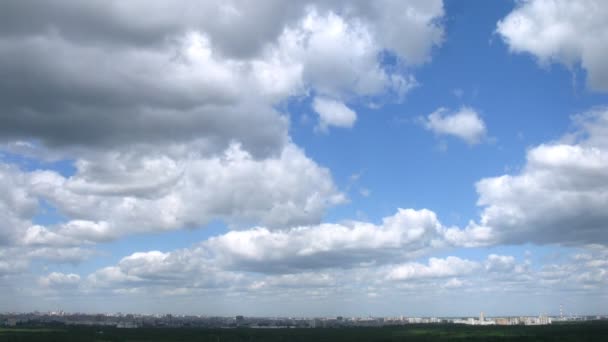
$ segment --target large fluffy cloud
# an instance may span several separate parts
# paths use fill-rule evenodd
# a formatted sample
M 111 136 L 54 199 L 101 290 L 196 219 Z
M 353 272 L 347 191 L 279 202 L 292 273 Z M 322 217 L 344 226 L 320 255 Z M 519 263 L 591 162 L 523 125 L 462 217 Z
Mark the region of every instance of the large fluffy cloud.
M 0 136 L 5 139 L 36 139 L 53 146 L 121 146 L 126 143 L 203 140 L 213 149 L 221 151 L 234 140 L 240 142 L 244 149 L 256 155 L 264 155 L 279 150 L 287 140 L 287 120 L 271 106 L 291 95 L 304 94 L 310 90 L 338 98 L 347 97 L 351 94 L 373 95 L 392 90 L 399 92 L 408 91 L 410 76 L 384 69 L 380 62 L 380 54 L 389 50 L 410 65 L 428 60 L 431 48 L 441 43 L 442 29 L 435 20 L 443 15 L 442 1 L 400 3 L 387 0 L 374 4 L 335 2 L 318 4 L 314 2 L 288 3 L 269 1 L 259 4 L 236 0 L 225 2 L 164 1 L 151 5 L 146 2 L 93 1 L 85 5 L 71 0 L 42 4 L 29 1 L 9 1 L 1 3 L 0 49 L 3 59 L 0 65 L 2 98 Z
M 574 117 L 579 127 L 576 131 L 557 141 L 539 145 L 528 150 L 526 163 L 521 172 L 517 174 L 482 179 L 476 185 L 479 196 L 478 204 L 484 207 L 479 225 L 491 230 L 496 239 L 504 243 L 558 243 L 568 245 L 576 245 L 592 243 L 608 244 L 608 210 L 608 146 L 605 139 L 608 120 L 608 111 L 603 108 Z
M 279 287 L 291 287 L 310 288 L 338 285 L 339 273 L 352 278 L 351 270 L 372 268 L 400 261 L 416 258 L 442 245 L 441 238 L 444 228 L 433 213 L 427 210 L 398 210 L 395 215 L 384 218 L 381 225 L 362 222 L 349 222 L 341 224 L 324 224 L 272 231 L 262 227 L 239 231 L 233 231 L 207 239 L 191 247 L 168 252 L 152 251 L 135 253 L 124 258 L 116 265 L 100 269 L 87 277 L 87 286 L 91 288 L 152 288 L 176 286 L 191 288 L 209 288 L 224 287 L 245 288 L 257 291 Z
M 146 2 L 94 1 L 85 3 L 63 0 L 55 2 L 9 1 L 0 3 L 0 75 L 0 123 L 0 139 L 5 149 L 36 159 L 65 159 L 74 161 L 75 173 L 67 177 L 54 171 L 12 172 L 16 179 L 1 178 L 0 185 L 7 185 L 0 203 L 0 214 L 7 227 L 0 234 L 0 241 L 18 240 L 27 245 L 75 245 L 79 243 L 107 241 L 129 233 L 203 226 L 212 219 L 221 219 L 231 225 L 260 224 L 270 228 L 317 224 L 327 208 L 344 200 L 328 172 L 306 156 L 289 138 L 289 115 L 278 110 L 289 97 L 314 95 L 324 100 L 322 125 L 352 125 L 357 117 L 345 104 L 362 96 L 401 96 L 416 83 L 407 67 L 428 61 L 433 47 L 441 43 L 443 30 L 437 19 L 443 16 L 442 1 L 360 3 L 311 1 L 299 3 L 268 1 L 258 4 L 238 0 L 223 2 L 161 1 L 151 5 Z M 32 222 L 39 201 L 43 201 L 61 213 L 64 222 L 37 225 Z M 382 64 L 383 53 L 397 56 L 398 65 L 389 67 Z M 342 106 L 327 108 L 328 102 Z M 23 232 L 16 239 L 13 232 Z
M 328 170 L 320 167 L 305 156 L 301 150 L 293 145 L 287 145 L 279 156 L 257 160 L 238 145 L 233 145 L 222 154 L 208 159 L 191 154 L 186 157 L 171 158 L 165 155 L 140 155 L 136 153 L 111 153 L 97 154 L 95 159 L 78 160 L 76 174 L 68 178 L 51 171 L 38 171 L 22 174 L 27 180 L 27 194 L 31 197 L 43 199 L 70 220 L 50 226 L 32 225 L 26 230 L 23 240 L 28 245 L 71 245 L 87 242 L 108 241 L 129 233 L 170 230 L 201 227 L 212 220 L 219 219 L 236 226 L 263 224 L 272 228 L 317 223 L 327 207 L 344 201 L 344 197 L 335 187 Z
M 381 225 L 355 221 L 339 224 L 326 224 L 296 227 L 288 230 L 271 231 L 265 228 L 258 228 L 242 231 L 233 231 L 221 236 L 214 237 L 203 243 L 203 247 L 214 253 L 218 262 L 230 268 L 268 272 L 285 272 L 332 267 L 351 267 L 361 264 L 377 263 L 382 264 L 395 259 L 416 257 L 442 245 L 444 228 L 432 211 L 424 210 L 400 209 L 395 215 L 384 218 Z
M 36 214 L 40 212 L 39 199 L 32 191 L 30 174 L 24 172 L 15 166 L 11 166 L 0 163 L 0 276 L 8 274 L 25 272 L 31 260 L 41 259 L 43 263 L 51 263 L 78 262 L 92 255 L 92 251 L 85 248 L 65 246 L 50 248 L 44 245 L 30 244 L 31 232 L 38 230 L 46 231 L 45 227 L 33 226 L 32 220 Z M 69 238 L 52 235 L 45 237 L 55 244 L 64 245 Z
M 108 48 L 94 44 L 84 45 L 65 40 L 60 34 L 41 34 L 17 39 L 0 39 L 0 50 L 4 58 L 0 69 L 5 76 L 0 86 L 6 95 L 1 100 L 2 136 L 6 139 L 38 139 L 51 146 L 73 146 L 116 147 L 128 143 L 156 143 L 202 139 L 214 150 L 222 150 L 233 140 L 238 140 L 250 151 L 261 155 L 278 150 L 287 139 L 287 120 L 261 100 L 251 96 L 247 88 L 257 87 L 254 76 L 240 71 L 248 66 L 215 57 L 207 38 L 197 33 L 188 34 L 164 49 Z M 251 131 L 252 125 L 260 128 Z
M 565 0 L 533 0 L 519 2 L 516 8 L 502 20 L 498 22 L 497 31 L 503 38 L 512 52 L 527 52 L 537 57 L 542 63 L 553 62 L 563 63 L 570 68 L 579 63 L 587 72 L 587 82 L 592 89 L 603 91 L 608 91 L 608 67 L 605 61 L 608 43 L 608 24 L 606 20 L 608 13 L 608 5 L 605 1 L 599 0 L 569 1 Z
M 174 251 L 170 253 L 163 253 L 158 251 L 138 252 L 121 259 L 117 265 L 103 268 L 93 273 L 87 277 L 88 285 L 93 288 L 107 288 L 111 290 L 119 288 L 152 288 L 162 286 L 168 287 L 177 286 L 203 288 L 234 286 L 238 285 L 239 280 L 243 275 L 225 271 L 213 265 L 212 261 L 203 259 L 195 252 L 186 249 Z

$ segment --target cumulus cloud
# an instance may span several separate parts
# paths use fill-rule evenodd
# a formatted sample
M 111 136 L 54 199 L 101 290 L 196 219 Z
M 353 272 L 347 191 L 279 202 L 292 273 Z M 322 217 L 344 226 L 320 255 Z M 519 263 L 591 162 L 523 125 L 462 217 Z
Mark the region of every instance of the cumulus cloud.
M 88 276 L 86 285 L 89 289 L 104 288 L 114 289 L 167 286 L 172 286 L 205 288 L 237 286 L 241 275 L 220 269 L 195 250 L 186 249 L 165 253 L 157 251 L 137 252 L 122 258 L 116 266 L 111 266 L 100 269 Z
M 337 286 L 343 277 L 360 277 L 355 270 L 364 270 L 402 260 L 410 260 L 440 246 L 443 227 L 432 212 L 425 210 L 408 210 L 398 210 L 395 215 L 384 218 L 381 226 L 363 222 L 351 222 L 340 224 L 324 224 L 272 231 L 262 227 L 238 231 L 232 231 L 205 240 L 191 247 L 168 252 L 152 251 L 134 253 L 121 259 L 117 265 L 99 269 L 87 277 L 87 287 L 91 289 L 133 288 L 173 286 L 208 289 L 222 287 L 260 291 L 276 288 L 305 288 Z
M 188 140 L 201 137 L 221 150 L 233 140 L 238 140 L 251 152 L 261 154 L 277 150 L 287 139 L 287 121 L 263 101 L 259 101 L 246 90 L 256 85 L 256 77 L 248 63 L 223 57 L 217 51 L 224 40 L 208 38 L 215 36 L 193 23 L 204 22 L 214 26 L 208 18 L 220 18 L 221 6 L 215 4 L 199 5 L 189 2 L 166 2 L 153 6 L 140 2 L 127 5 L 96 2 L 86 5 L 65 1 L 42 5 L 29 2 L 9 2 L 3 4 L 2 13 L 12 18 L 3 21 L 3 33 L 0 37 L 0 50 L 7 57 L 0 66 L 7 74 L 2 88 L 12 95 L 3 98 L 3 135 L 9 139 L 18 136 L 37 139 L 52 145 L 120 146 L 125 143 Z M 16 18 L 37 16 L 37 13 L 48 13 L 36 24 L 24 28 Z M 22 77 L 13 74 L 15 68 L 25 70 L 31 83 L 11 82 Z M 267 15 L 260 5 L 250 9 L 252 19 L 259 15 Z M 198 13 L 202 18 L 183 18 L 186 13 Z M 84 21 L 73 21 L 71 16 L 88 19 Z
M 11 173 L 22 178 L 21 203 L 33 205 L 21 221 L 20 236 L 13 234 L 22 244 L 34 246 L 75 246 L 85 243 L 97 243 L 115 239 L 127 234 L 200 227 L 213 220 L 220 219 L 236 227 L 258 224 L 271 228 L 284 228 L 297 225 L 314 224 L 320 221 L 327 207 L 344 202 L 345 196 L 336 189 L 329 172 L 306 157 L 300 149 L 290 144 L 277 156 L 264 159 L 256 159 L 238 145 L 233 145 L 221 155 L 210 158 L 198 157 L 188 150 L 189 156 L 170 158 L 164 155 L 152 155 L 132 153 L 95 154 L 92 159 L 81 159 L 76 164 L 77 170 L 73 176 L 67 177 L 52 171 L 15 172 Z M 43 199 L 69 220 L 47 226 L 31 224 L 38 198 Z M 4 211 L 16 220 L 13 209 Z
M 482 226 L 472 221 L 470 221 L 467 226 L 462 229 L 457 227 L 453 227 L 447 228 L 444 235 L 446 242 L 454 246 L 465 247 L 475 247 L 491 245 L 496 243 L 496 237 L 493 231 L 490 227 Z
M 80 276 L 72 273 L 68 274 L 57 272 L 53 272 L 45 276 L 40 277 L 39 281 L 41 286 L 50 288 L 63 287 L 73 287 L 77 286 L 80 282 Z
M 512 256 L 491 254 L 482 262 L 454 256 L 443 258 L 429 258 L 427 263 L 411 261 L 448 246 L 444 240 L 447 229 L 438 222 L 434 213 L 427 210 L 402 210 L 391 216 L 384 218 L 381 225 L 362 222 L 350 222 L 338 224 L 325 224 L 272 231 L 261 227 L 239 231 L 233 231 L 207 239 L 191 247 L 167 252 L 153 251 L 134 253 L 121 259 L 116 265 L 100 269 L 87 276 L 85 291 L 118 291 L 122 293 L 158 291 L 164 292 L 174 287 L 182 289 L 171 295 L 187 294 L 223 288 L 227 291 L 280 295 L 294 291 L 307 291 L 321 288 L 325 291 L 358 291 L 357 288 L 373 286 L 377 289 L 371 292 L 381 295 L 396 285 L 405 290 L 423 289 L 429 286 L 436 286 L 446 290 L 457 289 L 467 290 L 476 286 L 518 287 L 532 282 L 534 276 L 528 264 L 519 262 Z M 598 254 L 585 259 L 589 267 L 606 267 L 597 263 Z
M 478 204 L 483 207 L 479 226 L 491 229 L 492 233 L 501 243 L 557 243 L 567 245 L 577 245 L 593 243 L 608 244 L 607 225 L 608 213 L 605 209 L 608 204 L 608 146 L 602 133 L 606 131 L 608 114 L 607 109 L 599 109 L 575 117 L 579 129 L 555 142 L 542 144 L 531 148 L 527 153 L 526 163 L 521 172 L 517 174 L 482 179 L 475 185 L 479 195 Z
M 223 293 L 277 296 L 319 296 L 347 292 L 351 295 L 365 296 L 369 293 L 374 293 L 374 297 L 407 293 L 423 294 L 431 291 L 436 294 L 444 292 L 466 296 L 478 296 L 484 292 L 498 291 L 511 293 L 536 291 L 555 294 L 565 291 L 602 291 L 608 284 L 606 265 L 600 262 L 606 253 L 601 247 L 586 246 L 581 254 L 571 255 L 562 261 L 543 264 L 532 267 L 528 261 L 520 262 L 514 256 L 491 254 L 479 261 L 453 256 L 442 258 L 430 258 L 425 262 L 391 263 L 383 266 L 373 265 L 361 265 L 350 268 L 331 267 L 312 272 L 308 270 L 279 274 L 226 269 L 219 264 L 204 258 L 205 254 L 200 247 L 163 253 L 158 251 L 138 252 L 124 258 L 116 265 L 100 269 L 87 276 L 81 287 L 84 294 L 93 291 L 111 291 L 116 294 L 127 294 L 132 295 L 154 292 L 171 296 L 193 294 L 203 291 L 213 291 L 223 287 Z
M 4 57 L 0 67 L 3 76 L 0 87 L 5 95 L 0 102 L 1 115 L 0 137 L 9 141 L 15 139 L 37 139 L 50 146 L 102 148 L 134 143 L 158 143 L 202 139 L 212 151 L 224 150 L 233 140 L 241 143 L 244 149 L 257 156 L 264 156 L 277 151 L 288 141 L 287 120 L 272 107 L 276 103 L 296 94 L 304 95 L 310 90 L 335 97 L 380 94 L 386 91 L 406 92 L 411 77 L 402 70 L 396 72 L 385 69 L 380 63 L 379 54 L 384 51 L 392 51 L 409 65 L 428 60 L 431 48 L 440 44 L 443 30 L 436 20 L 443 15 L 442 1 L 400 3 L 386 0 L 370 6 L 362 3 L 314 2 L 283 3 L 271 1 L 256 5 L 240 1 L 218 2 L 162 1 L 154 5 L 139 1 L 123 4 L 116 2 L 94 2 L 86 5 L 66 0 L 42 4 L 26 1 L 8 1 L 1 4 L 0 52 Z M 26 16 L 32 24 L 24 25 Z
M 467 276 L 480 269 L 480 263 L 456 257 L 448 257 L 444 259 L 430 258 L 428 266 L 417 263 L 397 264 L 375 269 L 375 265 L 359 265 L 345 268 L 339 265 L 323 265 L 323 270 L 301 269 L 292 269 L 287 273 L 267 273 L 264 268 L 235 270 L 233 266 L 217 262 L 220 257 L 209 253 L 204 245 L 187 249 L 183 249 L 165 253 L 157 251 L 138 252 L 121 259 L 117 265 L 99 269 L 88 276 L 85 287 L 89 290 L 114 289 L 140 289 L 151 290 L 174 286 L 192 289 L 213 289 L 219 287 L 229 287 L 234 291 L 271 292 L 274 296 L 293 289 L 340 288 L 350 287 L 349 282 L 359 282 L 363 284 L 375 284 L 382 286 L 384 281 L 427 280 L 457 276 Z
M 265 228 L 257 228 L 241 231 L 233 231 L 217 237 L 212 237 L 202 245 L 217 256 L 217 261 L 231 268 L 264 272 L 290 272 L 300 270 L 334 267 L 353 267 L 360 264 L 371 263 L 385 263 L 396 258 L 413 257 L 441 245 L 443 227 L 433 212 L 425 210 L 400 209 L 395 215 L 384 218 L 381 226 L 363 222 L 349 222 L 341 224 L 326 224 L 296 227 L 288 230 L 271 231 Z
M 388 273 L 387 278 L 390 280 L 405 280 L 421 278 L 427 278 L 448 277 L 459 276 L 469 274 L 480 266 L 477 262 L 467 260 L 451 256 L 444 259 L 434 258 L 429 259 L 428 265 L 417 263 L 411 263 L 400 265 L 395 267 Z
M 572 68 L 578 63 L 587 73 L 587 82 L 590 88 L 599 91 L 608 91 L 608 67 L 605 62 L 606 48 L 608 44 L 608 24 L 606 20 L 608 13 L 608 6 L 604 1 L 598 0 L 571 1 L 563 0 L 533 0 L 519 2 L 515 9 L 497 24 L 497 31 L 502 37 L 512 52 L 520 53 L 524 52 L 529 53 L 537 57 L 541 63 L 557 62 Z
M 441 1 L 403 3 L 390 1 L 374 4 L 314 1 L 289 3 L 271 1 L 255 5 L 237 0 L 224 2 L 161 1 L 152 5 L 142 1 L 81 3 L 69 0 L 41 4 L 28 1 L 8 1 L 0 3 L 0 65 L 2 97 L 0 101 L 0 138 L 4 148 L 34 159 L 73 160 L 76 173 L 66 176 L 51 170 L 17 171 L 2 165 L 0 209 L 2 244 L 18 243 L 39 248 L 52 245 L 73 248 L 79 244 L 108 241 L 130 233 L 198 227 L 218 218 L 235 227 L 258 224 L 271 228 L 318 224 L 327 208 L 346 200 L 336 188 L 328 170 L 314 163 L 289 139 L 289 114 L 276 109 L 290 97 L 314 95 L 324 125 L 352 126 L 357 115 L 344 104 L 358 97 L 402 95 L 416 83 L 407 67 L 429 61 L 432 48 L 441 44 L 443 5 Z M 32 223 L 39 201 L 45 201 L 62 215 L 65 220 L 49 225 Z M 400 66 L 388 68 L 380 62 L 383 53 L 395 54 Z
M 221 150 L 233 140 L 238 140 L 250 151 L 261 156 L 275 151 L 287 141 L 287 120 L 262 101 L 250 97 L 241 85 L 254 82 L 251 75 L 239 76 L 240 65 L 214 57 L 205 36 L 191 33 L 164 50 L 146 50 L 111 48 L 77 44 L 52 35 L 27 37 L 15 42 L 11 39 L 0 39 L 0 50 L 7 58 L 0 67 L 7 76 L 2 86 L 11 96 L 3 97 L 1 105 L 3 109 L 1 134 L 4 139 L 37 139 L 49 145 L 62 147 L 81 146 L 100 148 L 114 147 L 129 143 L 146 143 L 180 141 L 189 141 L 195 138 L 203 139 L 210 150 Z M 28 78 L 34 80 L 31 85 L 13 81 L 20 76 L 12 73 L 17 69 L 27 70 Z M 249 129 L 252 125 L 259 126 L 258 130 Z M 91 76 L 91 69 L 99 71 Z
M 28 192 L 27 187 L 27 177 L 20 172 L 16 167 L 3 164 L 0 164 L 0 245 L 10 245 L 16 240 L 28 224 L 28 218 L 35 214 L 38 206 L 37 199 Z
M 424 127 L 438 135 L 450 135 L 461 139 L 470 145 L 480 144 L 486 136 L 486 126 L 484 122 L 475 110 L 469 107 L 461 107 L 458 111 L 452 112 L 445 108 L 440 108 L 426 117 L 423 121 Z
M 320 118 L 320 129 L 327 130 L 327 126 L 345 127 L 349 128 L 353 126 L 357 117 L 356 113 L 345 105 L 344 103 L 326 98 L 315 97 L 313 104 L 313 108 Z
M 392 291 L 473 291 L 491 288 L 522 290 L 536 284 L 537 288 L 605 289 L 608 280 L 603 247 L 587 247 L 590 242 L 606 246 L 607 162 L 608 115 L 604 109 L 576 117 L 577 130 L 559 140 L 530 148 L 523 171 L 477 182 L 482 218 L 461 228 L 444 226 L 431 210 L 402 209 L 378 222 L 349 221 L 321 224 L 325 210 L 346 200 L 327 169 L 311 160 L 290 138 L 286 100 L 309 96 L 322 128 L 355 126 L 357 104 L 400 98 L 417 84 L 410 67 L 428 62 L 443 38 L 442 1 L 306 2 L 267 1 L 260 3 L 237 1 L 84 2 L 67 0 L 39 3 L 9 0 L 0 3 L 0 91 L 0 139 L 4 145 L 36 159 L 70 159 L 75 171 L 67 174 L 42 168 L 30 171 L 0 163 L 0 276 L 3 280 L 25 271 L 34 259 L 52 268 L 53 263 L 76 263 L 97 253 L 95 245 L 130 234 L 200 227 L 218 219 L 235 229 L 176 251 L 137 251 L 88 275 L 54 272 L 39 278 L 38 286 L 55 291 L 106 291 L 120 295 L 138 295 L 150 290 L 165 295 L 191 294 L 198 290 L 278 294 L 304 291 L 312 297 L 347 290 L 378 298 Z M 497 28 L 513 52 L 529 51 L 543 61 L 555 61 L 569 65 L 581 62 L 593 89 L 607 90 L 604 63 L 600 63 L 604 24 L 600 20 L 605 7 L 598 2 L 523 1 Z M 468 260 L 458 256 L 420 260 L 431 252 L 450 248 L 526 242 L 585 245 L 586 251 L 567 263 L 545 265 L 537 270 L 511 256 L 493 254 L 482 260 Z M 456 137 L 474 146 L 487 138 L 487 127 L 475 108 L 464 107 L 454 111 L 441 108 L 423 119 L 424 127 L 438 135 Z M 52 207 L 64 220 L 48 224 L 34 218 L 42 203 Z M 386 56 L 397 61 L 390 66 L 382 62 Z M 590 13 L 588 20 L 579 20 L 582 12 Z M 595 34 L 579 35 L 579 29 Z

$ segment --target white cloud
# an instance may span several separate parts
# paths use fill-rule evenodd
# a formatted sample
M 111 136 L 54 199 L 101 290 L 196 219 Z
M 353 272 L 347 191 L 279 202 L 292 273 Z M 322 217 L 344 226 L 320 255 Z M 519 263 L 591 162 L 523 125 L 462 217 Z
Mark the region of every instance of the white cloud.
M 455 112 L 451 112 L 444 108 L 440 108 L 426 117 L 423 121 L 424 127 L 438 135 L 449 135 L 457 137 L 472 145 L 482 142 L 486 135 L 486 126 L 484 122 L 475 110 L 469 107 L 463 107 Z
M 477 224 L 471 221 L 464 229 L 453 227 L 447 228 L 444 234 L 446 241 L 453 246 L 466 247 L 474 247 L 490 245 L 496 243 L 496 237 L 491 228 Z
M 507 272 L 512 270 L 515 266 L 515 258 L 512 256 L 508 256 L 492 254 L 487 257 L 485 265 L 486 270 L 493 272 Z
M 411 1 L 388 0 L 386 1 L 362 2 L 344 2 L 344 10 L 336 12 L 344 13 L 348 17 L 354 17 L 359 19 L 370 26 L 370 30 L 377 39 L 381 45 L 394 52 L 408 64 L 418 64 L 426 62 L 431 58 L 431 49 L 441 44 L 444 34 L 443 27 L 434 20 L 444 16 L 443 0 Z M 327 4 L 319 3 L 322 8 Z
M 258 160 L 237 145 L 232 145 L 222 155 L 206 158 L 185 147 L 178 155 L 125 153 L 121 152 L 98 153 L 87 159 L 79 159 L 76 163 L 77 170 L 75 175 L 66 178 L 52 171 L 36 171 L 22 176 L 29 179 L 28 195 L 43 198 L 70 220 L 50 226 L 30 225 L 22 239 L 23 243 L 31 245 L 76 245 L 80 243 L 108 241 L 130 233 L 170 230 L 202 226 L 214 219 L 220 219 L 237 227 L 259 223 L 271 228 L 319 223 L 327 207 L 344 202 L 345 198 L 336 188 L 328 170 L 319 166 L 305 156 L 301 150 L 293 145 L 286 146 L 280 155 Z
M 319 125 L 322 130 L 326 130 L 328 126 L 344 127 L 349 128 L 353 126 L 356 121 L 357 115 L 354 111 L 347 107 L 344 103 L 327 98 L 323 98 L 315 97 L 313 104 L 313 108 L 320 118 L 320 121 Z
M 87 277 L 86 286 L 88 290 L 103 289 L 114 289 L 153 288 L 162 287 L 173 288 L 177 286 L 184 287 L 207 288 L 238 286 L 239 280 L 243 275 L 219 269 L 211 260 L 206 259 L 204 252 L 200 249 L 195 248 L 171 251 L 166 253 L 157 251 L 137 252 L 122 258 L 116 266 L 111 266 L 100 269 L 91 274 Z
M 414 302 L 391 301 L 385 309 L 402 310 L 404 303 L 431 303 L 439 300 L 456 305 L 455 297 L 484 310 L 519 310 L 519 305 L 511 306 L 499 299 L 526 300 L 540 294 L 561 299 L 567 293 L 572 296 L 603 293 L 608 283 L 608 274 L 605 263 L 601 263 L 607 256 L 605 248 L 597 245 L 575 250 L 572 254 L 530 267 L 529 261 L 519 262 L 514 256 L 492 254 L 479 261 L 453 256 L 442 258 L 430 258 L 425 262 L 399 262 L 380 265 L 371 263 L 349 268 L 326 268 L 322 270 L 304 270 L 282 274 L 268 274 L 250 270 L 233 270 L 215 261 L 203 244 L 189 248 L 165 252 L 153 251 L 134 253 L 121 259 L 117 264 L 102 268 L 86 276 L 55 272 L 41 278 L 36 282 L 25 285 L 30 296 L 45 296 L 50 288 L 56 298 L 89 298 L 101 295 L 105 298 L 125 299 L 126 309 L 133 302 L 142 303 L 160 298 L 171 298 L 160 308 L 180 312 L 179 298 L 183 298 L 191 305 L 198 302 L 213 305 L 218 300 L 241 310 L 253 303 L 280 303 L 285 307 L 297 303 L 298 307 L 316 298 L 332 306 L 354 298 L 367 298 L 370 293 L 375 298 L 412 298 Z M 496 305 L 477 299 L 489 297 L 498 300 Z M 256 310 L 266 310 L 260 306 Z
M 229 232 L 206 240 L 190 248 L 168 252 L 153 251 L 133 254 L 124 258 L 116 265 L 101 269 L 87 277 L 88 289 L 109 289 L 127 293 L 151 290 L 164 292 L 179 283 L 181 289 L 172 295 L 224 287 L 239 292 L 255 291 L 259 293 L 288 293 L 323 288 L 327 291 L 354 291 L 359 287 L 382 296 L 388 292 L 387 281 L 403 291 L 421 291 L 430 287 L 448 291 L 473 292 L 512 291 L 600 291 L 608 283 L 602 225 L 606 198 L 604 186 L 606 182 L 604 149 L 608 147 L 598 134 L 605 131 L 607 112 L 600 110 L 577 116 L 575 120 L 579 129 L 555 142 L 530 148 L 526 165 L 520 174 L 482 180 L 478 185 L 480 204 L 485 206 L 480 223 L 471 222 L 463 229 L 443 226 L 432 211 L 401 209 L 395 215 L 384 218 L 381 224 L 353 222 L 299 226 L 281 229 L 255 228 Z M 584 244 L 584 253 L 578 252 L 570 261 L 530 267 L 529 261 L 519 262 L 512 256 L 491 254 L 483 261 L 468 260 L 459 257 L 431 258 L 425 263 L 410 261 L 449 245 L 466 246 L 530 241 L 538 243 Z M 313 273 L 320 276 L 316 279 L 303 280 Z M 587 246 L 590 241 L 600 245 Z
M 53 272 L 45 276 L 40 277 L 39 280 L 41 286 L 50 288 L 63 287 L 74 287 L 79 285 L 81 279 L 79 275 L 72 273 L 68 274 L 57 272 Z
M 601 133 L 606 131 L 608 111 L 602 108 L 576 117 L 578 130 L 559 141 L 539 145 L 530 149 L 527 154 L 526 163 L 521 172 L 517 174 L 482 179 L 475 185 L 479 196 L 478 204 L 483 207 L 479 225 L 491 229 L 493 236 L 501 243 L 557 243 L 567 245 L 576 245 L 592 243 L 608 244 L 607 224 L 608 213 L 605 209 L 608 205 L 608 145 Z
M 396 266 L 390 270 L 387 276 L 387 279 L 392 280 L 406 280 L 424 278 L 428 278 L 451 277 L 465 275 L 469 274 L 476 270 L 480 265 L 476 262 L 451 256 L 444 259 L 436 258 L 430 258 L 428 264 L 428 265 L 417 263 L 409 263 Z
M 117 265 L 103 268 L 89 275 L 82 289 L 86 291 L 106 291 L 130 293 L 134 291 L 141 293 L 159 291 L 168 295 L 192 294 L 199 290 L 211 290 L 223 287 L 223 293 L 248 293 L 258 295 L 280 296 L 308 296 L 315 292 L 318 296 L 322 292 L 334 295 L 345 291 L 352 295 L 358 292 L 364 295 L 369 291 L 383 297 L 396 289 L 423 295 L 433 288 L 456 293 L 462 296 L 478 296 L 480 291 L 492 291 L 497 290 L 509 292 L 582 290 L 591 286 L 597 291 L 608 284 L 605 265 L 590 264 L 590 261 L 601 260 L 605 253 L 600 250 L 585 249 L 593 254 L 590 260 L 581 261 L 571 258 L 559 263 L 550 263 L 532 269 L 528 262 L 520 263 L 512 256 L 490 254 L 485 260 L 477 261 L 451 256 L 444 258 L 429 258 L 427 263 L 412 262 L 381 265 L 374 264 L 362 265 L 351 268 L 326 268 L 322 271 L 301 270 L 297 272 L 281 274 L 267 274 L 263 272 L 235 270 L 206 258 L 209 254 L 200 247 L 163 253 L 156 251 L 135 253 L 122 259 Z M 178 285 L 181 291 L 170 291 Z
M 20 236 L 23 230 L 27 227 L 28 223 L 27 219 L 35 214 L 38 205 L 36 197 L 32 196 L 27 189 L 27 177 L 20 172 L 16 167 L 0 164 L 0 246 L 13 244 Z
M 375 267 L 417 257 L 441 246 L 443 228 L 433 213 L 427 210 L 400 209 L 395 215 L 384 218 L 382 226 L 364 222 L 349 222 L 341 224 L 324 224 L 272 231 L 265 228 L 255 228 L 239 231 L 233 231 L 207 239 L 191 247 L 168 252 L 152 251 L 134 253 L 120 260 L 119 264 L 100 269 L 87 277 L 87 286 L 92 289 L 131 288 L 153 288 L 178 285 L 182 287 L 201 288 L 232 287 L 259 291 L 276 288 L 303 288 L 340 286 L 340 279 L 369 277 L 355 270 L 369 270 Z M 377 276 L 371 274 L 370 280 Z
M 442 244 L 443 227 L 432 211 L 424 210 L 400 209 L 395 215 L 384 218 L 382 225 L 354 221 L 341 224 L 326 224 L 297 227 L 287 230 L 272 231 L 265 228 L 258 228 L 241 231 L 233 231 L 220 236 L 211 238 L 202 245 L 216 256 L 219 263 L 231 268 L 250 270 L 261 272 L 287 272 L 310 269 L 353 267 L 362 263 L 385 263 L 396 258 L 409 258 L 426 252 Z
M 313 95 L 324 125 L 353 126 L 357 114 L 343 104 L 359 97 L 402 95 L 416 83 L 405 67 L 430 60 L 431 49 L 441 43 L 443 28 L 436 20 L 444 15 L 442 2 L 385 2 L 368 5 L 361 3 L 326 2 L 249 4 L 238 1 L 195 3 L 184 1 L 162 1 L 153 5 L 137 1 L 126 4 L 74 4 L 68 0 L 36 5 L 26 3 L 0 4 L 0 51 L 5 57 L 0 65 L 0 85 L 7 93 L 0 105 L 0 135 L 11 149 L 35 159 L 72 159 L 77 172 L 68 178 L 48 169 L 29 172 L 2 169 L 0 208 L 1 244 L 16 243 L 40 249 L 50 245 L 74 248 L 79 244 L 107 241 L 131 233 L 198 227 L 218 218 L 235 227 L 257 224 L 270 228 L 318 224 L 326 209 L 345 200 L 334 184 L 329 171 L 310 160 L 288 137 L 289 115 L 275 109 L 289 97 Z M 52 225 L 34 224 L 33 219 L 40 200 L 46 200 L 65 220 Z M 399 67 L 386 68 L 381 62 L 381 53 L 393 53 L 400 58 Z M 23 26 L 23 17 L 31 18 L 35 24 Z
M 608 91 L 608 67 L 605 61 L 608 43 L 608 23 L 605 19 L 608 15 L 608 4 L 601 0 L 585 0 L 579 1 L 557 0 L 534 0 L 519 2 L 516 8 L 497 24 L 497 31 L 502 37 L 512 52 L 527 52 L 537 57 L 541 63 L 556 62 L 561 63 L 572 69 L 578 62 L 587 72 L 587 81 L 590 88 L 601 91 Z

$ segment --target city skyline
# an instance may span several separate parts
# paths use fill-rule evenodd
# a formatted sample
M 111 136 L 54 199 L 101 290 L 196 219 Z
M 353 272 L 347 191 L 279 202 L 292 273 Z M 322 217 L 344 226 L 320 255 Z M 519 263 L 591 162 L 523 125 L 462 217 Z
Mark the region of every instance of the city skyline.
M 34 311 L 164 313 L 221 316 L 270 316 L 479 317 L 480 311 L 489 317 L 554 314 L 605 315 L 608 304 L 608 66 L 608 3 L 598 0 L 457 1 L 453 0 L 305 1 L 89 1 L 63 0 L 48 2 L 9 0 L 0 3 L 0 312 Z
M 313 328 L 318 323 L 320 327 L 347 325 L 354 326 L 368 326 L 372 325 L 381 326 L 413 324 L 433 324 L 444 323 L 471 325 L 547 325 L 561 322 L 602 321 L 608 319 L 608 315 L 560 315 L 552 315 L 548 314 L 509 316 L 502 315 L 494 316 L 486 316 L 484 312 L 480 312 L 478 317 L 465 316 L 435 316 L 409 317 L 404 315 L 396 316 L 247 316 L 240 315 L 232 316 L 197 315 L 160 313 L 151 314 L 133 313 L 94 313 L 67 312 L 61 311 L 12 313 L 8 312 L 0 313 L 0 324 L 5 326 L 47 324 L 54 322 L 66 325 L 114 325 L 131 324 L 130 328 L 145 325 L 152 325 L 161 326 L 165 325 L 186 326 L 193 324 L 210 327 L 214 326 L 218 327 L 253 326 L 261 327 L 269 325 L 288 327 L 289 325 Z

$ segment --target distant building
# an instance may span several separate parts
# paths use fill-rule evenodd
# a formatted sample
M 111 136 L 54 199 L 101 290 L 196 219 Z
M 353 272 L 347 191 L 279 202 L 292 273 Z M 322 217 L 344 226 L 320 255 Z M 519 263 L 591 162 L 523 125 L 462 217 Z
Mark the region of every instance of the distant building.
M 316 318 L 309 320 L 309 326 L 312 328 L 318 328 L 323 326 L 322 321 L 320 319 Z
M 134 322 L 120 322 L 115 326 L 118 328 L 137 328 L 138 326 L 138 324 Z

